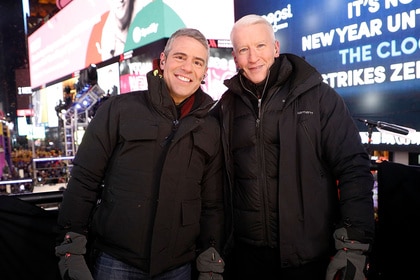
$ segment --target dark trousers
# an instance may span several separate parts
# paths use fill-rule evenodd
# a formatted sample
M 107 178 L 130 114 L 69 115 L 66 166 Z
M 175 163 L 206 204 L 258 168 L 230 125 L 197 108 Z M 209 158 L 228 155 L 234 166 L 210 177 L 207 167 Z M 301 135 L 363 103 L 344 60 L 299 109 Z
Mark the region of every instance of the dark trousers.
M 235 280 L 239 279 L 244 280 L 257 280 L 261 279 L 268 280 L 305 280 L 309 279 L 314 280 L 325 280 L 326 269 L 330 260 L 327 258 L 323 261 L 309 263 L 297 268 L 281 268 L 281 263 L 278 248 L 256 247 L 241 243 L 236 243 L 232 253 L 227 258 L 226 263 L 225 280 Z
M 128 280 L 191 280 L 191 265 L 192 264 L 188 263 L 172 270 L 165 272 L 153 277 L 150 276 L 149 273 L 144 272 L 137 268 L 120 261 L 109 255 L 105 253 L 100 253 L 96 262 L 94 269 L 94 280 L 122 280 L 120 279 Z

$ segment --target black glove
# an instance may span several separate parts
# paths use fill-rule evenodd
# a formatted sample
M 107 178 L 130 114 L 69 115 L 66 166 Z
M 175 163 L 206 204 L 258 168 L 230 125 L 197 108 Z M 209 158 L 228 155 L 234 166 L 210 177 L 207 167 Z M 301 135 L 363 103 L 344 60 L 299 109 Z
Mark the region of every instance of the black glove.
M 338 251 L 337 252 L 331 261 L 327 269 L 326 280 L 335 280 L 337 276 L 341 280 L 365 280 L 368 266 L 368 260 L 366 253 L 369 251 L 370 245 L 353 240 L 349 240 L 346 228 L 339 228 L 334 232 L 335 246 Z
M 209 279 L 218 280 L 223 280 L 222 272 L 224 272 L 224 268 L 225 264 L 223 260 L 217 251 L 214 247 L 210 247 L 199 255 L 196 261 L 197 269 L 199 273 L 198 280 L 211 280 Z
M 84 254 L 86 253 L 86 245 L 87 241 L 86 236 L 72 232 L 68 232 L 65 236 L 64 240 L 60 245 L 55 248 L 55 253 L 60 259 L 58 264 L 60 272 L 62 279 L 67 280 L 94 280 L 84 258 Z

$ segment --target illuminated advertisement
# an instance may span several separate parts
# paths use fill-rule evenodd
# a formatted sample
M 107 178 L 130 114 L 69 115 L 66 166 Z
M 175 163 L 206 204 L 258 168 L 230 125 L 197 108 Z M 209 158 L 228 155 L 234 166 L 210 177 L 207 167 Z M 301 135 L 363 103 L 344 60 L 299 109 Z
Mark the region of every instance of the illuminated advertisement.
M 237 19 L 246 14 L 253 13 L 265 16 L 272 24 L 282 52 L 289 52 L 301 56 L 318 69 L 326 82 L 342 95 L 355 119 L 368 119 L 387 122 L 420 130 L 420 1 L 408 0 L 375 0 L 333 1 L 329 0 L 311 1 L 300 0 L 294 1 L 266 1 L 243 0 L 235 2 L 235 18 Z M 367 131 L 366 124 L 357 121 L 361 131 Z
M 153 69 L 158 67 L 153 64 L 155 59 L 156 60 L 159 58 L 160 54 L 163 50 L 166 43 L 166 39 L 162 39 L 155 42 L 149 44 L 145 46 L 139 48 L 134 51 L 125 52 L 120 63 L 119 68 L 120 82 L 121 94 L 133 91 L 142 90 L 147 90 L 147 83 L 146 74 Z
M 120 92 L 119 70 L 119 64 L 120 63 L 116 62 L 111 64 L 97 69 L 98 80 L 98 84 L 105 93 L 105 95 L 109 96 L 118 95 Z
M 38 88 L 72 73 L 86 68 L 91 64 L 98 64 L 111 58 L 119 56 L 125 52 L 144 46 L 160 39 L 169 37 L 173 32 L 181 27 L 190 27 L 199 29 L 207 38 L 216 39 L 228 39 L 230 30 L 234 22 L 233 5 L 233 0 L 198 1 L 194 0 L 138 0 L 124 1 L 88 0 L 73 0 L 43 25 L 28 37 L 29 65 L 32 88 Z
M 207 74 L 203 84 L 201 85 L 202 89 L 210 95 L 214 100 L 218 100 L 221 96 L 227 89 L 223 83 L 224 80 L 232 77 L 236 72 L 236 65 L 231 54 L 233 49 L 229 48 L 211 48 Z
M 58 127 L 58 120 L 57 113 L 55 110 L 55 108 L 63 98 L 63 88 L 62 83 L 58 83 L 42 89 L 38 91 L 34 92 L 32 99 L 32 103 L 34 113 L 33 118 L 34 125 L 37 127 L 45 126 L 52 127 Z

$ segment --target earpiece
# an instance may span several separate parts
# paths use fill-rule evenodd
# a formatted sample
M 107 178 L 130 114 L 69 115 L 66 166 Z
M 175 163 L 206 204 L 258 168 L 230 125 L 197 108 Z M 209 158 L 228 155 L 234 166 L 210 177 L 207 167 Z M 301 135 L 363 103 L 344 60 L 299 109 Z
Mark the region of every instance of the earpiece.
M 207 75 L 205 75 L 207 74 L 203 75 L 202 79 L 201 84 L 205 84 L 205 79 Z

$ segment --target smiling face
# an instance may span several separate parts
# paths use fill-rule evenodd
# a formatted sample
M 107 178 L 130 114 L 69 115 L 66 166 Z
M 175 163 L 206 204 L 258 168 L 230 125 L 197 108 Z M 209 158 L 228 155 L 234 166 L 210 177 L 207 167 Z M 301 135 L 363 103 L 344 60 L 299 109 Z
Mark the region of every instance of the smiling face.
M 193 38 L 186 36 L 182 36 L 175 38 L 167 55 L 162 52 L 160 56 L 164 80 L 171 96 L 177 105 L 190 96 L 199 88 L 207 70 L 207 63 L 208 53 L 206 48 L 200 42 Z
M 274 39 L 273 32 L 270 26 L 262 23 L 255 23 L 257 24 L 245 25 L 238 25 L 232 32 L 232 42 L 234 49 L 232 53 L 235 61 L 238 68 L 243 70 L 243 75 L 255 84 L 262 82 L 267 77 L 269 69 L 274 62 L 275 57 L 279 57 L 279 42 Z

